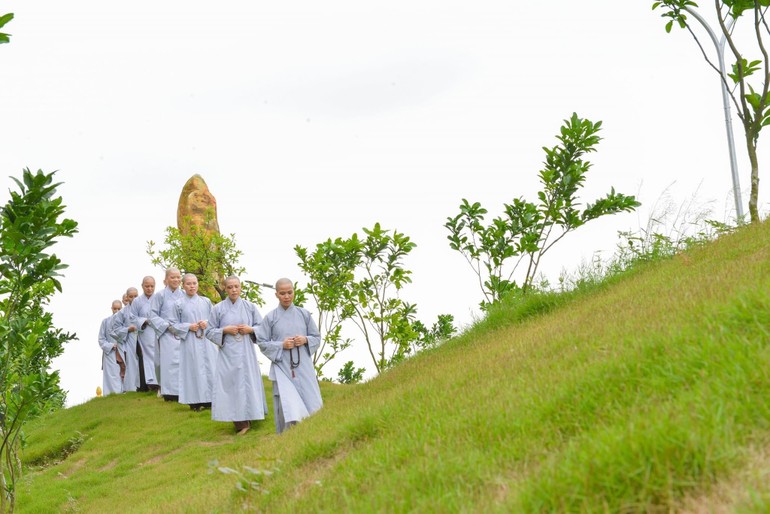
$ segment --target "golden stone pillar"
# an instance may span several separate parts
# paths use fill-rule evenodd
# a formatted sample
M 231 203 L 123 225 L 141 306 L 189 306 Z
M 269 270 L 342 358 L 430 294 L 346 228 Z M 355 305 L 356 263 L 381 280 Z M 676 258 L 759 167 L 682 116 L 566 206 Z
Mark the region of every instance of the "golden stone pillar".
M 203 235 L 209 240 L 220 234 L 217 215 L 217 206 L 215 197 L 210 191 L 205 181 L 199 174 L 195 174 L 185 183 L 179 198 L 177 213 L 177 226 L 183 236 L 188 236 L 196 228 L 200 228 Z M 200 293 L 212 299 L 219 297 L 224 290 L 224 277 L 221 269 L 211 272 L 210 280 L 219 287 L 206 286 L 203 279 L 200 275 L 201 270 L 181 270 L 185 272 L 194 273 L 198 276 Z M 211 251 L 217 251 L 212 246 Z

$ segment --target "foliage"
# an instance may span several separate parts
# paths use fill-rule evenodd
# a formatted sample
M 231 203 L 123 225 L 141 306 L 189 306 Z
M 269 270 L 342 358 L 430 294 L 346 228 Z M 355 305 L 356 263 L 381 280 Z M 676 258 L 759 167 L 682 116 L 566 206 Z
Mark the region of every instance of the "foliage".
M 631 211 L 640 205 L 633 197 L 618 193 L 612 188 L 608 194 L 580 210 L 577 193 L 584 183 L 591 164 L 583 159 L 584 154 L 593 152 L 600 139 L 597 134 L 602 123 L 581 119 L 574 112 L 572 117 L 564 122 L 557 137 L 560 143 L 551 148 L 544 147 L 546 158 L 543 169 L 538 173 L 543 188 L 537 193 L 538 202 L 530 202 L 522 198 L 515 198 L 511 204 L 504 204 L 504 214 L 493 219 L 487 226 L 483 223 L 488 212 L 479 202 L 471 203 L 463 198 L 458 215 L 448 218 L 444 226 L 450 231 L 448 238 L 451 248 L 461 253 L 476 275 L 484 297 L 481 306 L 485 309 L 491 304 L 499 301 L 504 295 L 519 291 L 526 294 L 532 287 L 541 261 L 551 248 L 567 234 L 594 219 L 624 211 Z M 521 263 L 526 263 L 526 271 L 520 287 L 512 277 Z M 511 259 L 516 259 L 512 266 L 507 265 Z
M 663 0 L 652 3 L 652 10 L 661 9 L 661 17 L 667 20 L 665 27 L 666 32 L 670 32 L 674 25 L 687 30 L 695 41 L 708 65 L 718 74 L 728 93 L 742 123 L 747 153 L 751 167 L 751 189 L 749 203 L 750 218 L 752 222 L 760 222 L 758 207 L 759 173 L 757 146 L 761 130 L 770 123 L 770 56 L 766 48 L 766 40 L 770 34 L 770 28 L 765 17 L 770 0 L 714 0 L 714 15 L 719 27 L 718 33 L 724 38 L 732 56 L 731 71 L 723 75 L 714 58 L 709 57 L 693 28 L 689 13 L 699 22 L 698 4 L 690 0 Z M 736 28 L 743 17 L 750 26 L 745 29 L 749 37 L 741 41 L 739 50 Z M 751 61 L 745 57 L 752 53 Z
M 330 360 L 354 343 L 353 338 L 343 338 L 343 328 L 346 321 L 355 326 L 362 337 L 375 368 L 378 373 L 419 350 L 451 336 L 455 329 L 450 315 L 442 315 L 430 331 L 416 319 L 417 307 L 400 298 L 399 293 L 405 285 L 411 282 L 411 271 L 404 267 L 403 260 L 416 245 L 403 233 L 384 229 L 377 222 L 372 229 L 363 228 L 365 237 L 361 238 L 355 233 L 349 238 L 330 239 L 317 245 L 312 253 L 298 245 L 294 250 L 300 260 L 299 266 L 309 279 L 306 291 L 314 299 L 319 311 L 319 326 L 323 331 L 323 338 L 328 346 L 320 350 L 321 358 L 316 366 L 319 370 Z M 352 362 L 340 380 L 348 380 L 362 375 L 355 373 Z
M 0 28 L 3 28 L 8 22 L 12 20 L 14 16 L 13 13 L 8 13 L 4 15 L 0 15 Z M 0 44 L 6 43 L 10 43 L 10 34 L 0 32 Z
M 635 229 L 630 229 L 618 232 L 619 239 L 613 254 L 605 260 L 597 251 L 590 259 L 579 264 L 576 270 L 570 273 L 563 270 L 559 278 L 558 290 L 562 292 L 609 283 L 619 276 L 646 263 L 652 263 L 673 257 L 694 248 L 705 244 L 736 230 L 737 226 L 711 219 L 713 212 L 709 202 L 704 204 L 697 198 L 697 192 L 690 198 L 679 203 L 675 202 L 667 187 L 652 206 L 646 222 Z
M 314 355 L 314 365 L 319 376 L 323 376 L 323 367 L 338 354 L 352 345 L 353 339 L 342 337 L 342 326 L 344 321 L 351 318 L 354 313 L 350 300 L 350 296 L 355 278 L 355 270 L 360 261 L 358 253 L 360 243 L 355 235 L 347 240 L 341 238 L 331 239 L 318 244 L 312 254 L 298 244 L 294 249 L 299 259 L 299 267 L 309 279 L 308 285 L 304 288 L 296 290 L 312 297 L 318 310 L 318 325 L 323 337 L 321 345 Z M 299 305 L 305 302 L 298 302 L 295 297 L 295 302 Z M 345 379 L 350 380 L 352 375 Z
M 366 369 L 360 367 L 356 368 L 353 361 L 347 361 L 340 369 L 338 372 L 338 382 L 342 384 L 353 384 L 358 383 L 362 380 Z
M 418 334 L 418 338 L 413 342 L 411 349 L 413 353 L 425 349 L 435 347 L 452 336 L 456 330 L 453 323 L 454 319 L 452 315 L 445 314 L 441 314 L 437 316 L 437 321 L 429 328 L 418 320 L 414 322 L 412 328 Z
M 63 407 L 65 394 L 59 386 L 58 372 L 49 371 L 52 360 L 63 352 L 64 344 L 77 337 L 54 327 L 51 313 L 45 311 L 51 296 L 57 291 L 61 292 L 60 272 L 67 267 L 56 255 L 47 251 L 62 237 L 70 237 L 76 233 L 77 222 L 69 219 L 60 219 L 65 209 L 61 197 L 56 197 L 56 189 L 61 184 L 52 182 L 54 173 L 32 172 L 25 168 L 21 181 L 13 177 L 19 191 L 11 191 L 10 199 L 0 213 L 0 486 L 0 512 L 14 511 L 16 487 L 21 471 L 19 456 L 23 428 L 27 420 L 46 412 Z
M 253 491 L 257 491 L 265 494 L 269 494 L 268 490 L 263 488 L 262 484 L 264 480 L 272 475 L 278 470 L 276 462 L 270 462 L 274 466 L 266 469 L 262 468 L 255 468 L 251 466 L 243 466 L 243 471 L 224 466 L 220 466 L 218 460 L 215 459 L 208 463 L 210 476 L 217 472 L 226 475 L 232 475 L 236 477 L 237 481 L 235 487 L 240 493 L 248 493 Z
M 147 252 L 153 264 L 164 269 L 176 267 L 183 273 L 194 273 L 199 280 L 199 293 L 209 298 L 213 303 L 217 303 L 228 296 L 224 287 L 224 279 L 231 275 L 239 276 L 245 273 L 245 268 L 237 263 L 243 252 L 237 248 L 234 234 L 225 236 L 217 232 L 211 233 L 202 226 L 191 222 L 191 218 L 185 217 L 182 229 L 170 226 L 166 228 L 165 248 L 156 250 L 154 241 L 147 242 Z M 253 282 L 242 280 L 242 297 L 261 306 L 264 302 L 260 295 L 260 285 Z M 215 215 L 213 209 L 207 209 L 206 214 L 206 222 L 212 220 Z

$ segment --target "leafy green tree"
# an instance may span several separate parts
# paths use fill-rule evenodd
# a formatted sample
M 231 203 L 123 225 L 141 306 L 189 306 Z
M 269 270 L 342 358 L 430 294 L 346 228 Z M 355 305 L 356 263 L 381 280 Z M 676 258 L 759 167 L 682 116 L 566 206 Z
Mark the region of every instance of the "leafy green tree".
M 294 248 L 300 260 L 300 267 L 309 279 L 308 294 L 314 298 L 320 313 L 319 318 L 328 320 L 318 324 L 324 330 L 323 338 L 330 338 L 330 350 L 323 355 L 324 363 L 355 343 L 355 338 L 342 338 L 344 327 L 355 326 L 362 339 L 378 373 L 416 352 L 451 336 L 455 331 L 452 315 L 441 315 L 431 329 L 427 329 L 417 318 L 417 307 L 400 298 L 399 293 L 405 285 L 411 282 L 411 271 L 404 267 L 403 260 L 416 246 L 409 237 L 397 231 L 384 230 L 378 222 L 370 229 L 364 228 L 365 239 L 354 234 L 348 239 L 339 238 L 318 244 L 312 254 L 300 245 Z M 365 371 L 350 361 L 341 369 L 339 377 L 341 382 L 359 381 Z
M 185 230 L 170 226 L 166 228 L 165 247 L 157 250 L 154 241 L 147 241 L 147 252 L 153 264 L 164 269 L 176 267 L 183 273 L 193 273 L 198 277 L 200 293 L 216 303 L 227 297 L 223 279 L 231 275 L 239 276 L 245 273 L 245 268 L 237 264 L 243 252 L 237 248 L 234 234 L 225 236 L 217 232 L 210 232 L 200 225 L 191 223 L 189 217 L 183 221 Z M 242 280 L 242 297 L 259 305 L 263 305 L 259 284 Z M 206 213 L 206 217 L 214 217 L 214 211 L 210 208 Z
M 351 304 L 355 313 L 351 319 L 362 335 L 376 370 L 379 373 L 413 353 L 415 349 L 422 346 L 420 338 L 422 334 L 416 328 L 418 322 L 416 305 L 406 302 L 398 295 L 406 284 L 411 283 L 412 272 L 404 267 L 403 260 L 416 246 L 406 234 L 383 229 L 377 222 L 372 229 L 363 228 L 366 237 L 360 241 L 359 255 L 360 259 L 359 269 L 360 277 L 353 286 Z
M 323 336 L 321 345 L 314 355 L 314 364 L 319 377 L 323 377 L 323 367 L 340 353 L 352 345 L 353 340 L 342 336 L 343 322 L 351 318 L 354 313 L 350 300 L 350 295 L 355 279 L 355 271 L 360 261 L 358 252 L 360 244 L 356 236 L 347 240 L 340 238 L 334 240 L 330 239 L 316 245 L 313 253 L 298 245 L 293 249 L 300 260 L 299 266 L 310 282 L 301 291 L 312 298 L 317 306 L 318 314 L 317 322 Z M 352 374 L 353 366 L 352 361 L 345 379 L 348 383 L 354 380 L 356 375 Z
M 69 219 L 60 219 L 65 209 L 61 197 L 56 197 L 56 189 L 61 184 L 52 182 L 54 173 L 32 172 L 25 168 L 21 181 L 13 178 L 20 191 L 11 193 L 11 197 L 0 213 L 0 486 L 0 512 L 13 512 L 15 504 L 15 490 L 21 474 L 20 448 L 23 427 L 26 421 L 39 414 L 64 406 L 65 393 L 60 389 L 58 372 L 49 370 L 52 360 L 63 352 L 64 344 L 77 337 L 54 327 L 51 313 L 45 311 L 51 296 L 57 291 L 61 292 L 60 272 L 67 267 L 55 254 L 48 251 L 62 237 L 72 237 L 77 231 L 77 223 Z
M 743 127 L 746 149 L 751 168 L 751 187 L 749 203 L 750 218 L 752 222 L 760 222 L 758 207 L 759 171 L 757 148 L 760 131 L 770 123 L 770 57 L 766 47 L 770 29 L 767 22 L 766 15 L 770 0 L 714 0 L 714 18 L 732 56 L 731 73 L 723 74 L 713 58 L 709 56 L 695 32 L 688 13 L 697 18 L 699 7 L 696 2 L 689 0 L 664 0 L 652 2 L 652 10 L 660 9 L 662 18 L 666 19 L 665 32 L 670 32 L 675 25 L 688 31 L 695 41 L 708 65 L 718 74 L 728 93 Z M 742 20 L 750 25 L 744 33 L 750 37 L 739 40 L 743 50 L 739 49 L 735 29 Z
M 458 215 L 448 218 L 444 226 L 450 231 L 448 238 L 451 248 L 461 253 L 475 273 L 484 297 L 481 305 L 484 309 L 508 293 L 519 292 L 524 294 L 533 287 L 536 275 L 543 258 L 564 236 L 593 219 L 623 211 L 633 211 L 639 204 L 634 197 L 616 193 L 613 187 L 606 196 L 581 209 L 578 196 L 579 189 L 583 186 L 591 164 L 583 159 L 584 154 L 593 152 L 600 139 L 598 135 L 602 123 L 581 119 L 574 112 L 572 117 L 564 123 L 557 138 L 560 143 L 551 148 L 544 147 L 546 158 L 539 176 L 542 188 L 537 194 L 538 200 L 534 203 L 518 197 L 509 204 L 504 204 L 504 214 L 495 218 L 488 224 L 483 223 L 488 212 L 479 202 L 471 203 L 463 198 Z M 527 268 L 520 286 L 515 280 L 514 274 L 522 263 Z

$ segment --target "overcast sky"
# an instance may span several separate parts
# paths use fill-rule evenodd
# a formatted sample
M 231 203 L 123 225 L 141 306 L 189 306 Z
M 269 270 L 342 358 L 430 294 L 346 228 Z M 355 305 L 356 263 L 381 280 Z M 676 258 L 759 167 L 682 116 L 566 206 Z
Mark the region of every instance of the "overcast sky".
M 714 207 L 714 218 L 726 222 L 733 205 L 719 84 L 684 31 L 667 34 L 650 1 L 558 0 L 549 2 L 392 0 L 387 2 L 333 1 L 138 1 L 122 3 L 98 1 L 0 0 L 0 13 L 15 12 L 16 18 L 3 29 L 13 37 L 0 51 L 0 204 L 23 168 L 57 170 L 69 217 L 79 221 L 79 235 L 58 245 L 57 254 L 69 265 L 61 294 L 52 302 L 56 325 L 79 336 L 56 362 L 71 406 L 92 398 L 101 378 L 97 332 L 112 300 L 147 274 L 163 279 L 146 254 L 147 240 L 161 241 L 166 227 L 176 223 L 176 206 L 182 186 L 196 172 L 203 176 L 217 200 L 221 231 L 235 234 L 249 279 L 268 283 L 283 275 L 302 282 L 293 245 L 313 246 L 329 237 L 347 236 L 378 223 L 409 235 L 418 246 L 405 262 L 414 277 L 402 296 L 418 305 L 420 319 L 430 324 L 438 313 L 452 313 L 461 326 L 471 322 L 482 296 L 464 259 L 447 246 L 445 217 L 456 214 L 461 198 L 482 202 L 494 216 L 515 196 L 535 199 L 544 146 L 553 146 L 560 124 L 573 113 L 603 123 L 602 137 L 582 198 L 588 203 L 610 189 L 637 195 L 644 205 L 639 212 L 591 222 L 553 249 L 543 270 L 554 281 L 562 268 L 573 269 L 598 250 L 610 256 L 619 230 L 638 229 L 665 189 L 679 203 L 694 195 Z M 748 192 L 748 166 L 739 145 L 742 186 Z M 769 158 L 761 146 L 760 163 Z

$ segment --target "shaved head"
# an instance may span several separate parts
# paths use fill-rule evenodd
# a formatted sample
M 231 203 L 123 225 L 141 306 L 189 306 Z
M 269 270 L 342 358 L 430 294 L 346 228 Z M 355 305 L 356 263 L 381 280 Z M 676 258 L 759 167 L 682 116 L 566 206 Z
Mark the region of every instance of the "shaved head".
M 288 309 L 292 305 L 295 295 L 293 283 L 289 278 L 281 278 L 276 282 L 275 287 L 276 292 L 275 293 L 276 298 L 278 298 L 280 306 L 284 309 Z
M 145 276 L 142 281 L 141 286 L 144 293 L 148 299 L 154 293 L 155 287 L 155 281 L 154 277 L 150 276 Z
M 237 301 L 240 296 L 241 292 L 241 285 L 240 280 L 237 276 L 231 275 L 225 279 L 224 283 L 226 292 L 229 298 L 233 303 Z
M 293 282 L 289 279 L 284 277 L 277 280 L 275 284 L 275 289 L 277 290 L 280 286 L 285 285 L 289 285 L 293 287 Z
M 133 287 L 128 287 L 124 296 L 124 303 L 129 304 L 131 304 L 136 297 L 138 296 L 138 292 L 137 288 Z
M 167 269 L 165 275 L 164 284 L 172 290 L 170 291 L 175 291 L 179 286 L 182 280 L 181 273 L 178 268 L 171 267 Z

